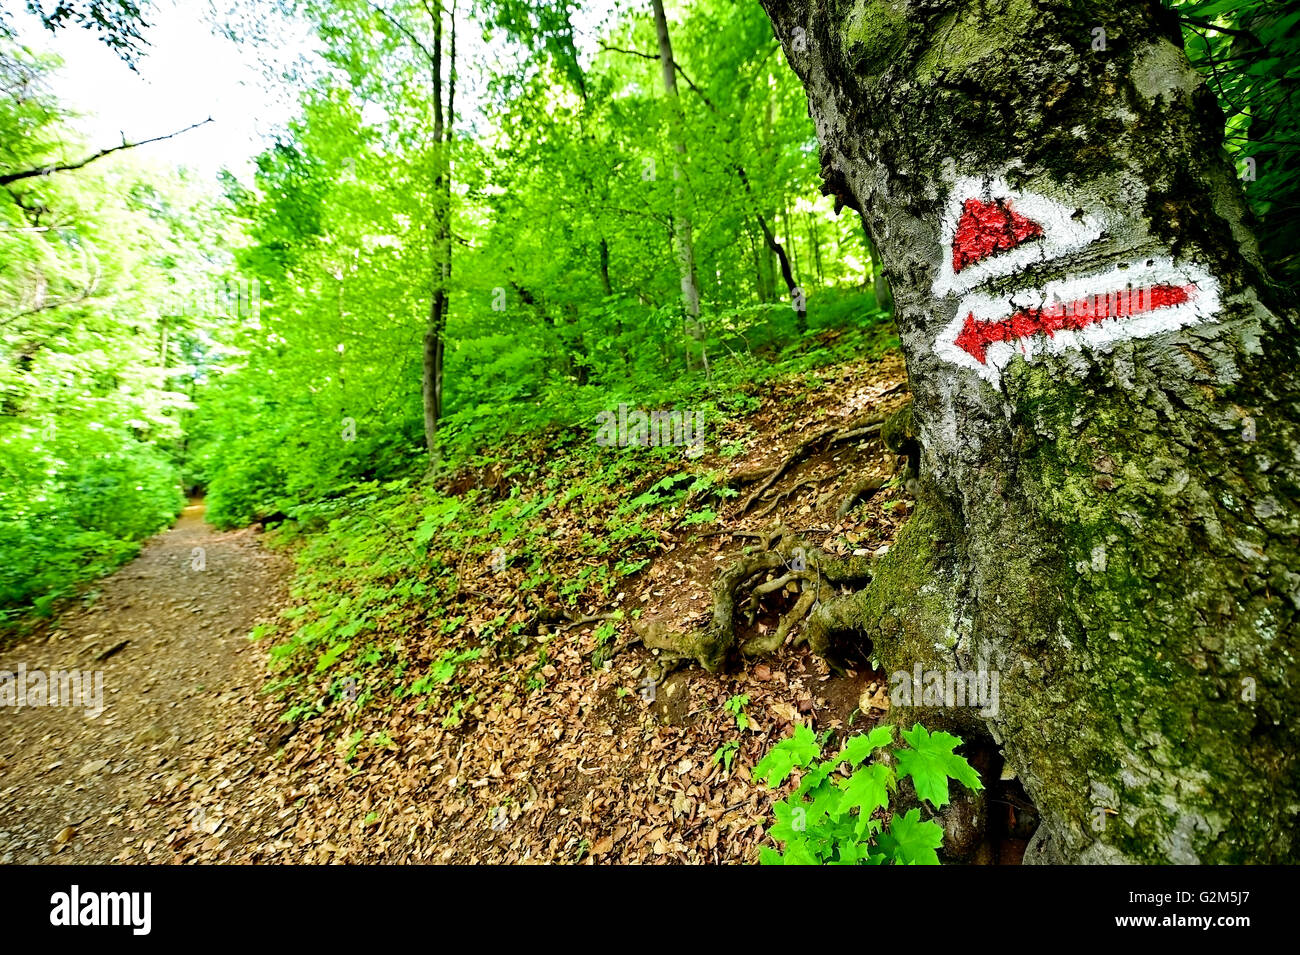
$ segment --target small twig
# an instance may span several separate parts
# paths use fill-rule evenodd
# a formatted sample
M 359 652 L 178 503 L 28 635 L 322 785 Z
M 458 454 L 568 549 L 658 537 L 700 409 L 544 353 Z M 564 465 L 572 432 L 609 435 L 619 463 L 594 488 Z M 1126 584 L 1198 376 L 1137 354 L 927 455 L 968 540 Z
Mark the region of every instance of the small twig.
M 94 659 L 97 662 L 103 662 L 115 655 L 123 649 L 129 644 L 130 640 L 124 640 L 99 653 Z

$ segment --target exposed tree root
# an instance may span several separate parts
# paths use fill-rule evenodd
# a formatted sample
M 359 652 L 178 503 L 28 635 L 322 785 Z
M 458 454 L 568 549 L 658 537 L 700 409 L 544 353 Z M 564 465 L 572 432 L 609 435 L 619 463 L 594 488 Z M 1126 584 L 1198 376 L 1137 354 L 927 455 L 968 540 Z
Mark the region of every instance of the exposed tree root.
M 805 631 L 811 651 L 826 660 L 834 668 L 839 669 L 841 662 L 833 651 L 834 637 L 860 629 L 863 590 L 839 595 L 819 604 L 809 620 Z
M 790 468 L 822 448 L 862 438 L 879 432 L 885 419 L 884 415 L 875 413 L 843 429 L 827 429 L 802 442 L 779 463 L 755 489 L 740 508 L 738 515 L 745 515 L 758 500 L 762 499 Z
M 755 512 L 755 517 L 760 518 L 765 517 L 782 504 L 788 498 L 806 486 L 815 486 L 819 482 L 814 478 L 807 478 L 797 483 L 789 489 L 774 497 L 770 503 L 760 511 Z
M 759 548 L 731 564 L 714 581 L 710 617 L 702 624 L 684 632 L 671 629 L 664 621 L 633 622 L 634 637 L 627 643 L 639 642 L 659 655 L 660 677 L 678 663 L 693 661 L 712 673 L 720 669 L 733 651 L 749 657 L 774 652 L 792 638 L 797 642 L 807 640 L 812 650 L 838 670 L 843 666 L 835 651 L 840 635 L 859 629 L 862 586 L 870 581 L 871 556 L 840 557 L 824 552 L 779 522 L 767 532 L 713 530 L 700 536 L 743 536 L 760 542 Z M 802 442 L 773 468 L 736 472 L 723 483 L 731 487 L 755 485 L 735 517 L 746 515 L 759 501 L 768 501 L 757 514 L 760 518 L 778 509 L 788 498 L 818 481 L 807 477 L 773 497 L 773 489 L 792 468 L 815 453 L 892 428 L 906 439 L 907 417 L 874 412 L 843 428 L 824 430 Z M 796 594 L 793 605 L 782 613 L 774 629 L 745 637 L 763 611 L 764 601 L 782 592 Z M 886 482 L 880 477 L 857 480 L 841 503 L 837 515 L 842 517 L 857 503 L 875 494 Z
M 836 516 L 842 518 L 858 503 L 869 499 L 885 485 L 885 479 L 877 477 L 869 477 L 857 481 L 850 489 L 848 493 L 837 509 Z
M 721 483 L 722 487 L 738 488 L 761 481 L 770 474 L 771 468 L 752 468 L 735 472 L 726 477 Z
M 633 625 L 645 647 L 659 651 L 666 668 L 691 659 L 713 673 L 719 670 L 738 641 L 737 629 L 743 622 L 752 626 L 764 598 L 793 586 L 799 595 L 791 609 L 782 615 L 776 630 L 746 639 L 738 648 L 746 657 L 773 652 L 785 643 L 792 630 L 812 614 L 806 633 L 816 652 L 829 653 L 831 635 L 839 618 L 833 615 L 823 619 L 824 608 L 839 606 L 838 587 L 860 585 L 869 580 L 871 558 L 864 556 L 845 558 L 827 554 L 787 531 L 777 530 L 775 546 L 741 558 L 724 570 L 714 584 L 711 618 L 702 626 L 684 633 L 671 631 L 661 622 Z M 814 628 L 814 621 L 824 621 Z

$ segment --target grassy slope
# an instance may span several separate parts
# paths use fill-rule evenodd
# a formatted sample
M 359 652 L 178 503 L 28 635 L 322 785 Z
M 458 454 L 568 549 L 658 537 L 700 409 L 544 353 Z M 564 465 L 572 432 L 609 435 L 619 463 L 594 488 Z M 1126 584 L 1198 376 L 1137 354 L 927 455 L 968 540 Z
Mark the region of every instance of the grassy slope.
M 179 846 L 181 857 L 276 860 L 576 860 L 590 854 L 625 859 L 735 860 L 753 857 L 772 795 L 749 780 L 749 768 L 794 722 L 811 719 L 825 729 L 862 728 L 883 691 L 869 670 L 833 678 L 806 649 L 789 647 L 768 661 L 743 663 L 720 677 L 682 668 L 657 685 L 653 703 L 641 698 L 651 659 L 632 639 L 634 619 L 656 617 L 681 623 L 707 612 L 711 576 L 747 544 L 728 532 L 762 529 L 780 519 L 820 534 L 825 546 L 849 550 L 886 545 L 911 504 L 892 486 L 842 520 L 834 516 L 849 472 L 893 473 L 893 458 L 872 439 L 804 463 L 773 489 L 793 491 L 774 512 L 742 515 L 722 480 L 728 471 L 770 466 L 815 427 L 839 424 L 890 399 L 904 376 L 890 324 L 877 320 L 815 336 L 806 347 L 772 359 L 722 362 L 713 382 L 667 381 L 654 393 L 601 396 L 592 408 L 570 404 L 570 419 L 520 434 L 513 421 L 495 420 L 496 443 L 481 429 L 461 440 L 454 474 L 436 485 L 399 481 L 354 488 L 345 498 L 301 508 L 276 537 L 298 551 L 294 603 L 267 639 L 272 675 L 265 716 L 275 756 L 269 771 L 239 809 L 245 831 L 258 832 L 293 809 L 291 833 L 278 842 L 252 838 L 242 847 Z M 644 408 L 704 408 L 707 438 L 703 455 L 691 459 L 679 448 L 601 448 L 594 441 L 594 406 L 615 407 L 620 400 Z M 791 598 L 776 592 L 752 622 L 759 629 L 772 626 Z M 735 708 L 744 707 L 750 726 L 738 729 Z

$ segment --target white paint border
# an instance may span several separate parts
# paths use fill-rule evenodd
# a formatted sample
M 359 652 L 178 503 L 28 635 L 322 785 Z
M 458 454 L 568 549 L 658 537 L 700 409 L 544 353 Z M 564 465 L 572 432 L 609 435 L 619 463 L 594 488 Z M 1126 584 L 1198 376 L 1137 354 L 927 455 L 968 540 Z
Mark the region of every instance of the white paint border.
M 1099 216 L 1085 213 L 1081 219 L 1074 218 L 1075 208 L 1038 194 L 1014 189 L 1001 177 L 960 177 L 953 185 L 941 223 L 941 235 L 944 254 L 933 287 L 934 294 L 939 296 L 964 292 L 993 278 L 1020 271 L 1032 264 L 1053 259 L 1101 239 L 1104 223 Z M 955 233 L 967 199 L 978 199 L 985 204 L 1004 199 L 1015 212 L 1038 223 L 1043 228 L 1043 235 L 965 267 L 959 272 L 953 272 L 952 258 Z
M 934 344 L 935 353 L 945 361 L 972 371 L 998 388 L 1002 371 L 1017 354 L 1029 362 L 1042 355 L 1057 355 L 1069 350 L 1102 349 L 1118 341 L 1142 338 L 1213 320 L 1219 308 L 1219 284 L 1206 270 L 1192 264 L 1180 266 L 1168 258 L 1147 256 L 1107 271 L 1079 278 L 1050 281 L 1043 290 L 1027 289 L 1000 298 L 983 293 L 974 293 L 963 297 L 953 320 L 941 331 Z M 1081 329 L 1039 334 L 1013 341 L 988 344 L 984 364 L 954 343 L 969 315 L 995 322 L 1006 318 L 1019 309 L 1040 308 L 1051 302 L 1070 302 L 1096 295 L 1106 295 L 1128 287 L 1145 288 L 1163 284 L 1196 286 L 1188 302 L 1129 317 L 1105 319 Z

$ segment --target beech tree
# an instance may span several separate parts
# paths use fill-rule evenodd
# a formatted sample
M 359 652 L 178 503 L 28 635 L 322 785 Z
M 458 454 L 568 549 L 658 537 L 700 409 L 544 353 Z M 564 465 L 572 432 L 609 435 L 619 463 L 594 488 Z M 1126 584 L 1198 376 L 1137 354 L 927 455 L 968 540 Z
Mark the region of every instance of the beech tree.
M 1222 113 L 1184 55 L 1177 17 L 1155 3 L 1109 0 L 1084 5 L 1054 0 L 762 0 L 790 62 L 803 82 L 819 137 L 826 188 L 859 213 L 884 260 L 913 392 L 912 420 L 920 449 L 919 506 L 892 550 L 874 563 L 867 588 L 826 601 L 818 615 L 840 635 L 868 641 L 887 670 L 996 668 L 1002 678 L 1000 707 L 981 722 L 1042 812 L 1026 861 L 1111 862 L 1273 862 L 1296 858 L 1298 619 L 1300 615 L 1296 314 L 1264 270 L 1240 186 L 1223 149 Z

